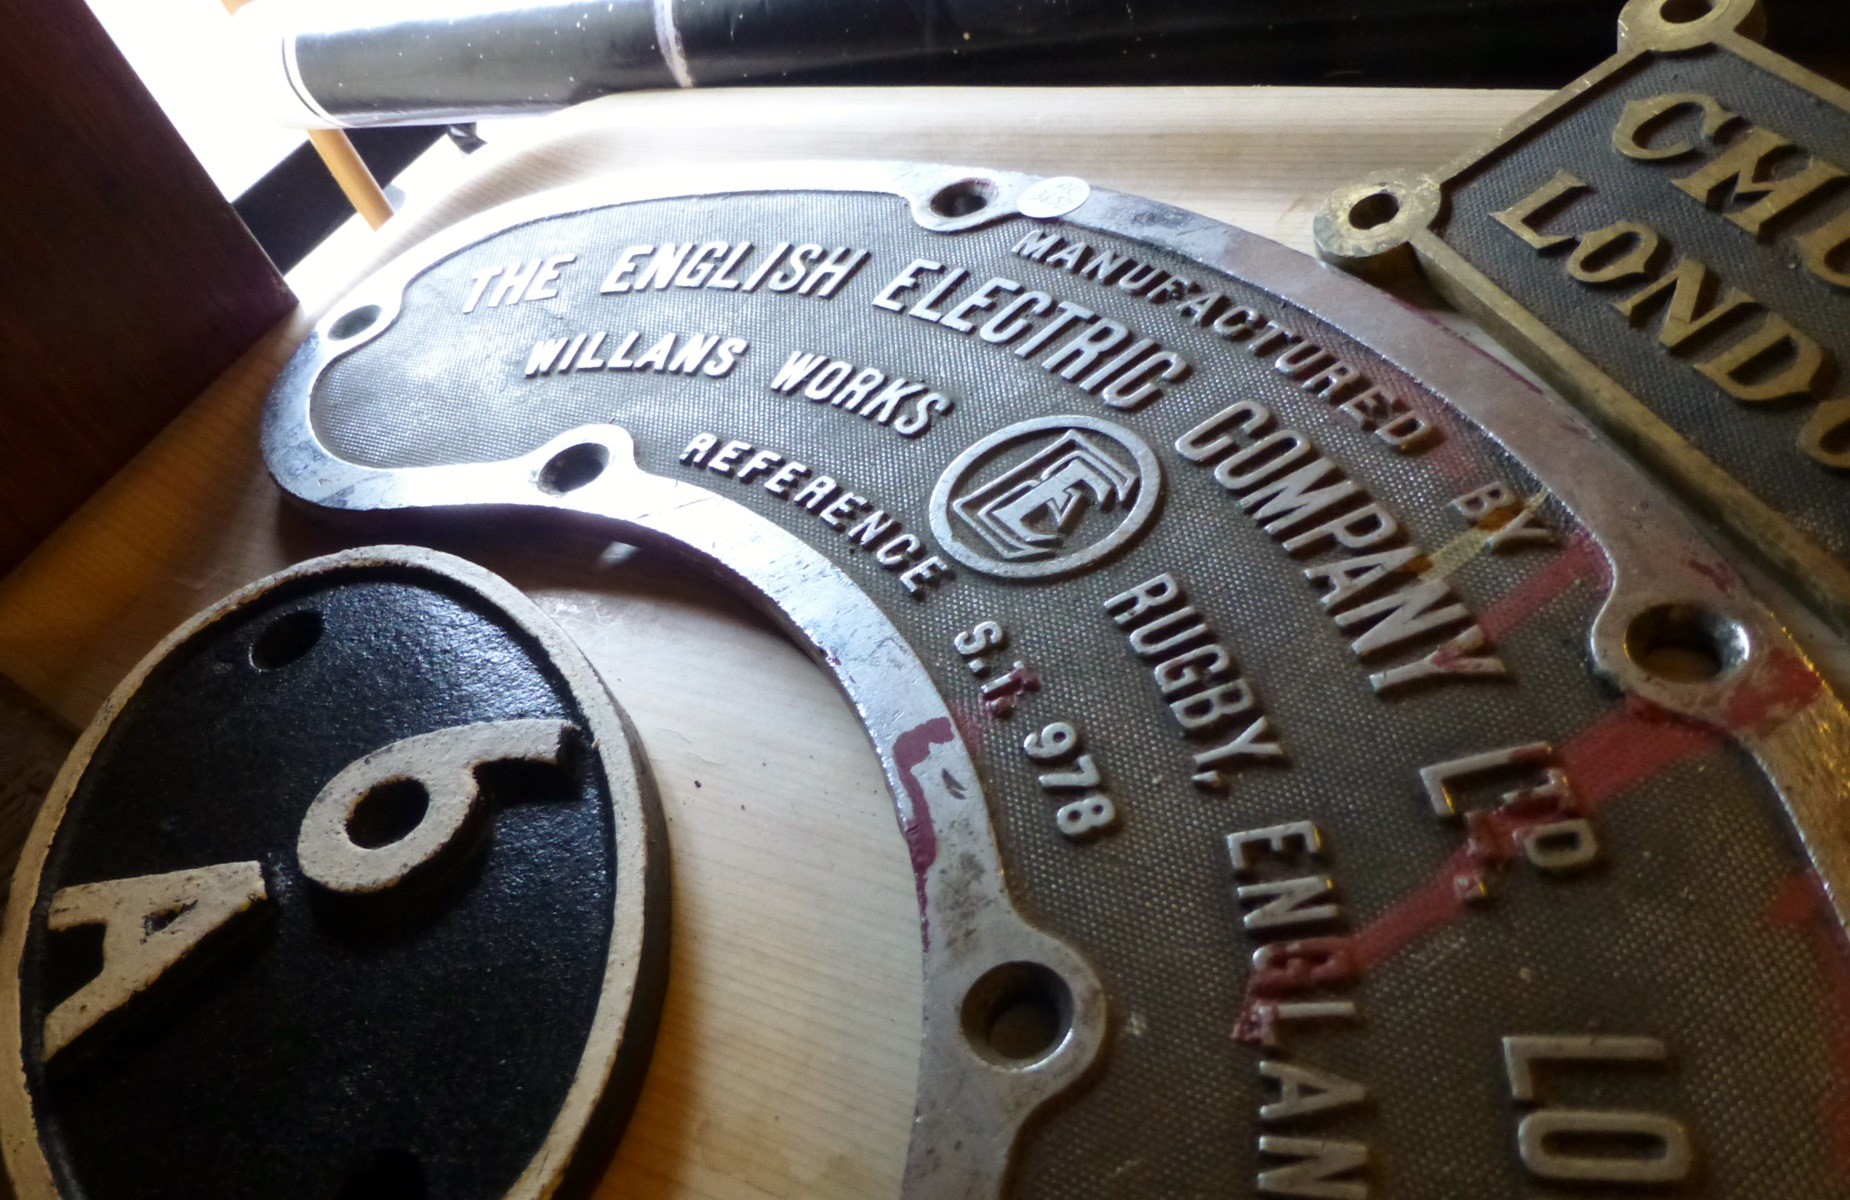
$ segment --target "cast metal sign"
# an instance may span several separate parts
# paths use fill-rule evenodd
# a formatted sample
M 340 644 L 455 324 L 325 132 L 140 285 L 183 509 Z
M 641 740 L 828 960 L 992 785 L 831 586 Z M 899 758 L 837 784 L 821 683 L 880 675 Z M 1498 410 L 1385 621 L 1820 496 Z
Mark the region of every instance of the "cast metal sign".
M 1620 53 L 1535 109 L 1488 145 L 1430 176 L 1385 175 L 1336 193 L 1319 216 L 1316 233 L 1324 257 L 1364 272 L 1392 266 L 1412 253 L 1445 296 L 1507 338 L 1533 365 L 1717 521 L 1738 533 L 1841 628 L 1850 628 L 1850 373 L 1850 135 L 1850 93 L 1750 40 L 1758 15 L 1754 0 L 1632 0 L 1622 15 Z
M 763 600 L 844 687 L 885 767 L 918 886 L 925 985 L 920 1092 L 905 1188 L 907 1198 L 1250 1195 L 1355 1199 L 1658 1194 L 1792 1200 L 1844 1194 L 1843 918 L 1850 866 L 1842 777 L 1850 718 L 1805 651 L 1686 517 L 1579 421 L 1422 316 L 1299 254 L 1189 213 L 1065 180 L 911 164 L 790 165 L 613 180 L 521 201 L 440 235 L 364 282 L 322 322 L 285 372 L 265 419 L 266 456 L 283 487 L 334 510 L 548 511 L 682 551 Z
M 242 1196 L 333 1198 L 442 1196 L 537 1200 L 595 1180 L 645 1071 L 666 972 L 666 865 L 650 785 L 620 716 L 577 648 L 515 589 L 471 564 L 429 551 L 384 546 L 315 560 L 258 582 L 195 618 L 155 650 L 110 699 L 63 769 L 25 847 L 7 911 L 0 1007 L 0 1120 L 8 1169 L 20 1199 Z

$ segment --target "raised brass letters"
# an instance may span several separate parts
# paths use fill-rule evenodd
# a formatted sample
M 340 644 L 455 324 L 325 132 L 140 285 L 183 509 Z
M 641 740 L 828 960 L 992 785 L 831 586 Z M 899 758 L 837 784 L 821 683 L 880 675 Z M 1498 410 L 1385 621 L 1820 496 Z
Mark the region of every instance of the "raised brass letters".
M 1758 18 L 1754 0 L 1631 0 L 1621 18 L 1621 53 L 1536 108 L 1516 131 L 1430 177 L 1382 176 L 1333 195 L 1316 222 L 1323 255 L 1356 271 L 1389 271 L 1411 253 L 1446 296 L 1508 338 L 1520 354 L 1718 522 L 1731 529 L 1840 629 L 1850 630 L 1850 92 L 1779 57 L 1745 36 Z

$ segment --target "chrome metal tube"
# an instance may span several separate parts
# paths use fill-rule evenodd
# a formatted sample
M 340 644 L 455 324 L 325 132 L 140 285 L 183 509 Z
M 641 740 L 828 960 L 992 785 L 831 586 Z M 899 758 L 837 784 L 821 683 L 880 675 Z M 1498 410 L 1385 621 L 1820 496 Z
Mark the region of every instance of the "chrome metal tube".
M 373 0 L 260 0 L 241 11 L 255 62 L 281 65 L 290 124 L 353 126 L 442 122 L 555 109 L 612 92 L 651 88 L 764 84 L 1071 84 L 1346 83 L 1555 87 L 1610 54 L 1613 0 L 1189 0 L 527 0 Z M 1832 30 L 1850 43 L 1850 7 L 1839 0 L 1783 0 L 1773 16 L 1815 44 L 1828 44 Z

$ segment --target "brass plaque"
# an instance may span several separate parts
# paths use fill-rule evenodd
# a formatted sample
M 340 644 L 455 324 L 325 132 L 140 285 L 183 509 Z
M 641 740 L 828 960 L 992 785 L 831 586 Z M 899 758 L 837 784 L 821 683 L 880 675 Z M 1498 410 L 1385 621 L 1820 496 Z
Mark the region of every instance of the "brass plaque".
M 1193 214 L 1068 180 L 920 164 L 796 164 L 623 177 L 529 198 L 444 232 L 359 284 L 306 340 L 270 398 L 264 448 L 275 478 L 298 498 L 381 529 L 524 512 L 529 531 L 566 521 L 683 554 L 758 598 L 842 685 L 885 768 L 919 896 L 925 1007 L 905 1200 L 1242 1196 L 1414 1200 L 1652 1195 L 1739 1200 L 1850 1200 L 1835 1136 L 1850 1105 L 1840 992 L 1850 827 L 1841 781 L 1850 717 L 1830 683 L 1670 497 L 1500 364 L 1379 291 L 1275 244 Z M 691 688 L 727 686 L 725 652 L 697 647 Z
M 1447 298 L 1488 325 L 1618 439 L 1748 544 L 1839 627 L 1850 626 L 1850 380 L 1841 369 L 1850 353 L 1850 92 L 1757 45 L 1755 0 L 1631 0 L 1620 17 L 1621 52 L 1529 113 L 1485 148 L 1429 176 L 1384 175 L 1336 193 L 1316 221 L 1323 256 L 1352 269 L 1377 272 L 1414 257 Z

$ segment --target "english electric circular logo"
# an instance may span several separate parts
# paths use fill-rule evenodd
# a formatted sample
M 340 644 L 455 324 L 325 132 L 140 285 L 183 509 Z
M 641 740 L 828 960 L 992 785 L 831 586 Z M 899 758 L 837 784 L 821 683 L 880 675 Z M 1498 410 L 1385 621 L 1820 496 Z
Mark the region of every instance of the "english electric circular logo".
M 929 501 L 932 530 L 948 554 L 968 568 L 996 577 L 1015 579 L 1058 578 L 1095 564 L 1133 544 L 1155 517 L 1162 493 L 1162 478 L 1156 456 L 1141 438 L 1116 423 L 1086 416 L 1066 415 L 1019 421 L 987 435 L 960 453 L 940 476 Z

